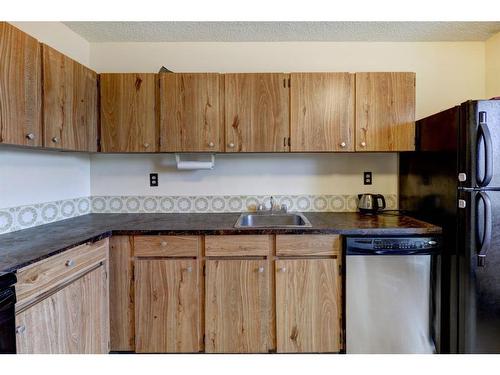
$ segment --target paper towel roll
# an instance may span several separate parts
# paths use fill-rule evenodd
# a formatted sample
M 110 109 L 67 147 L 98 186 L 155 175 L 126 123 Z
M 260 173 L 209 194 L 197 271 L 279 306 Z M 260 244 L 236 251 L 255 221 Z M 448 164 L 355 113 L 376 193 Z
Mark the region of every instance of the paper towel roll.
M 213 169 L 215 164 L 215 155 L 210 155 L 210 160 L 206 161 L 196 160 L 181 160 L 181 155 L 176 154 L 176 159 L 177 169 L 180 170 L 206 170 Z

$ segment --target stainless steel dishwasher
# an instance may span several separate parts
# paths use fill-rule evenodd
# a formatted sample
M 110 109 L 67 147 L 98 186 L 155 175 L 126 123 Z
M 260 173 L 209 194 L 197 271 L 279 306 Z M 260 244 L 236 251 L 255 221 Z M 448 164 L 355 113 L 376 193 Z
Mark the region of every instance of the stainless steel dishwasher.
M 346 243 L 346 353 L 372 354 L 395 353 L 434 353 L 439 351 L 440 311 L 440 275 L 439 271 L 440 259 L 439 250 L 440 246 L 439 239 L 434 237 L 386 237 L 382 238 L 348 237 Z

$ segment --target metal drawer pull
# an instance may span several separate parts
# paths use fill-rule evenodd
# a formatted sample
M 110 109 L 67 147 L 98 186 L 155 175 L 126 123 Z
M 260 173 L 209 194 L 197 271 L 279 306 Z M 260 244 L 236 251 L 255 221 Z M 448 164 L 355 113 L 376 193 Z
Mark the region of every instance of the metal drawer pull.
M 258 272 L 260 273 L 264 273 L 264 269 L 265 271 L 264 266 L 263 268 L 262 266 L 258 268 Z
M 283 272 L 282 273 L 286 272 L 286 268 L 285 267 L 281 267 L 280 269 L 279 267 L 279 272 Z
M 166 247 L 167 246 L 167 242 L 166 241 L 162 241 L 161 244 L 162 247 Z
M 67 267 L 71 267 L 75 264 L 74 260 L 70 259 L 66 261 L 65 264 Z
M 16 334 L 23 334 L 25 332 L 26 328 L 24 325 L 19 325 L 21 326 L 17 326 L 15 330 Z
M 186 269 L 187 272 L 190 273 L 192 272 L 192 267 L 190 266 L 189 265 Z

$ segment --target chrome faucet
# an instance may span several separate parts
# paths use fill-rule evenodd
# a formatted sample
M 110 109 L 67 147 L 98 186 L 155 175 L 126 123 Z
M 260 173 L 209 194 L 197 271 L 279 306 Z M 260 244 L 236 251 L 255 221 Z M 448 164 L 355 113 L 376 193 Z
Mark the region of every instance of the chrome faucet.
M 286 205 L 285 204 L 279 205 L 276 201 L 272 195 L 270 198 L 270 207 L 268 208 L 262 203 L 260 203 L 257 207 L 257 211 L 260 212 L 279 212 L 286 213 L 288 209 Z

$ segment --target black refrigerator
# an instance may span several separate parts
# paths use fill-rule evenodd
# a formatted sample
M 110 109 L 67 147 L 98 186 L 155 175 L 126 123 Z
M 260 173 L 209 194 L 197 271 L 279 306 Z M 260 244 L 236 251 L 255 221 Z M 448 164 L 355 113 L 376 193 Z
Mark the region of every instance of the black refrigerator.
M 416 125 L 416 151 L 401 153 L 399 163 L 399 209 L 408 214 L 443 227 L 443 247 L 441 267 L 441 342 L 438 351 L 442 353 L 500 353 L 500 100 L 470 101 L 418 121 Z

